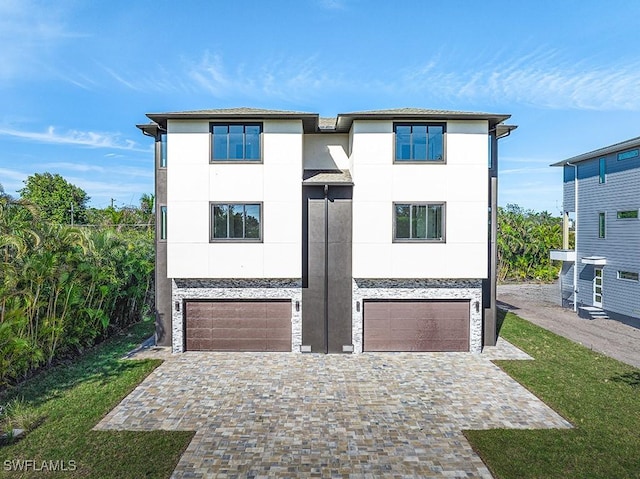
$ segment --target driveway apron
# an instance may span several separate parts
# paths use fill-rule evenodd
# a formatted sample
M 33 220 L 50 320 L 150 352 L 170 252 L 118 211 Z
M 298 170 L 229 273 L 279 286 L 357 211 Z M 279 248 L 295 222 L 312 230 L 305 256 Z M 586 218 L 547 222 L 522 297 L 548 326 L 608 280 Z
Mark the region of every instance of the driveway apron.
M 486 348 L 482 356 L 463 353 L 378 353 L 355 355 L 327 355 L 284 353 L 186 353 L 179 355 L 165 355 L 166 360 L 95 427 L 102 430 L 193 430 L 197 432 L 173 472 L 172 478 L 292 477 L 353 478 L 403 477 L 491 478 L 491 474 L 463 436 L 462 430 L 501 428 L 569 428 L 570 424 L 494 365 L 490 359 L 531 359 L 503 339 L 496 348 Z

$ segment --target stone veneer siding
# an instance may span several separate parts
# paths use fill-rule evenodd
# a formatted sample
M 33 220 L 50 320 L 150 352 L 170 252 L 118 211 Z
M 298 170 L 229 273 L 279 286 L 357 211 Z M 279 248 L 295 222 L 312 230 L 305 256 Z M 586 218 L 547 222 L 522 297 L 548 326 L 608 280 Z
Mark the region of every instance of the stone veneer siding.
M 353 289 L 352 330 L 354 353 L 363 353 L 363 300 L 372 299 L 461 299 L 470 300 L 470 352 L 479 354 L 482 350 L 482 279 L 476 279 L 453 280 L 446 279 L 354 279 L 352 283 Z M 359 308 L 355 305 L 359 302 Z
M 184 300 L 203 299 L 290 299 L 292 311 L 292 351 L 299 352 L 302 341 L 302 324 L 301 320 L 302 284 L 300 279 L 173 279 L 172 284 L 172 351 L 176 354 L 184 351 L 183 329 L 184 321 Z M 300 311 L 296 311 L 296 301 L 300 302 Z M 179 310 L 174 306 L 179 303 Z

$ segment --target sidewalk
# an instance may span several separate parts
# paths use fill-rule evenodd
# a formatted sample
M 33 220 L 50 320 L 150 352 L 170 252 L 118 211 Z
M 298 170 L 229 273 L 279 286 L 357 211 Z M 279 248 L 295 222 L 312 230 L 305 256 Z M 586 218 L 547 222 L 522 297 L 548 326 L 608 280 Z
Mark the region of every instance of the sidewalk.
M 498 286 L 497 291 L 498 306 L 502 309 L 508 310 L 533 323 L 596 351 L 636 367 L 640 369 L 640 330 L 614 320 L 605 320 L 601 319 L 589 320 L 580 318 L 572 310 L 559 307 L 559 293 L 557 284 L 546 285 L 534 284 L 507 284 Z

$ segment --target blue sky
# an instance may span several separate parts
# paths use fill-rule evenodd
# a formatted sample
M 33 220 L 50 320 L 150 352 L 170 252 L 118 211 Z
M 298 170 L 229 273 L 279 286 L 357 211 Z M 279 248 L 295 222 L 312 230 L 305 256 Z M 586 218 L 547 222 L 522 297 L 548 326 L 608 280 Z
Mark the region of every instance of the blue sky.
M 46 171 L 58 173 L 90 194 L 92 206 L 137 204 L 140 194 L 153 192 L 152 143 L 133 126 L 147 120 L 144 113 L 244 106 L 317 112 L 324 116 L 353 111 L 411 106 L 415 107 L 507 113 L 519 128 L 500 143 L 500 204 L 517 203 L 524 207 L 558 214 L 561 208 L 561 172 L 549 163 L 640 135 L 640 1 L 466 1 L 280 0 L 260 1 L 94 1 L 62 0 L 43 2 L 27 0 L 0 0 L 0 183 L 14 196 L 29 174 Z

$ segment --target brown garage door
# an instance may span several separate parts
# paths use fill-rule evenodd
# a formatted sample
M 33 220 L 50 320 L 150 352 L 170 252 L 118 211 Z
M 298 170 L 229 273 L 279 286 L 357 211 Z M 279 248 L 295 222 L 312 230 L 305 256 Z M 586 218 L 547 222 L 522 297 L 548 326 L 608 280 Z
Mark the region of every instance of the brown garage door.
M 291 301 L 187 301 L 185 305 L 185 350 L 197 351 L 291 351 Z
M 364 301 L 364 351 L 469 351 L 469 301 L 420 301 L 398 300 L 396 301 Z

